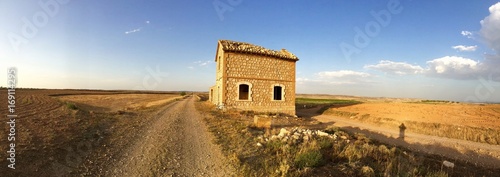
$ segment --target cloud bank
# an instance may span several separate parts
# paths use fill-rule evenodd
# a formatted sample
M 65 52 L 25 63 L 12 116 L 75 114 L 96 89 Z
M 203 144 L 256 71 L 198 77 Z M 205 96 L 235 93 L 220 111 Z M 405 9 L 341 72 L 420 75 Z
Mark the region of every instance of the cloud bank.
M 460 51 L 468 51 L 466 52 L 476 51 L 477 47 L 477 45 L 473 46 L 466 46 L 462 45 L 458 45 L 456 46 L 452 46 L 452 48 Z
M 486 17 L 482 20 L 480 21 L 481 27 L 480 34 L 483 39 L 484 39 L 488 46 L 495 50 L 497 53 L 497 55 L 499 55 L 500 49 L 500 2 L 499 2 L 489 8 L 490 15 Z
M 380 71 L 385 73 L 398 75 L 417 74 L 422 74 L 427 76 L 463 80 L 467 80 L 478 79 L 480 76 L 484 78 L 494 76 L 500 76 L 500 2 L 499 2 L 489 8 L 490 14 L 481 21 L 481 28 L 479 34 L 485 43 L 497 53 L 490 55 L 485 55 L 484 59 L 480 61 L 476 61 L 468 58 L 457 56 L 446 56 L 426 61 L 426 66 L 413 65 L 403 62 L 399 62 L 386 60 L 382 60 L 377 64 L 364 66 L 365 69 L 370 69 Z M 451 48 L 461 51 L 475 51 L 478 46 L 470 46 L 458 45 Z M 468 31 L 462 31 L 461 34 L 469 38 L 472 38 L 473 33 Z M 493 77 L 492 80 L 500 82 L 500 77 Z
M 342 70 L 338 71 L 326 71 L 317 73 L 317 75 L 321 78 L 333 78 L 354 79 L 370 77 L 370 74 L 362 72 L 353 71 L 349 70 Z
M 387 60 L 381 60 L 376 64 L 366 65 L 362 68 L 382 72 L 386 74 L 395 75 L 415 75 L 419 74 L 431 77 L 444 78 L 460 80 L 476 80 L 479 78 L 490 78 L 490 80 L 500 82 L 500 1 L 489 8 L 490 14 L 480 21 L 481 27 L 479 35 L 488 46 L 496 52 L 495 54 L 486 54 L 483 60 L 479 61 L 459 56 L 446 56 L 429 60 L 423 66 L 402 62 Z M 341 81 L 358 82 L 368 81 L 366 78 L 375 77 L 369 73 L 345 70 L 338 71 L 324 71 L 316 74 L 320 80 L 328 81 L 329 79 Z M 476 51 L 478 47 L 477 45 L 472 46 L 458 45 L 451 47 L 459 51 L 470 52 Z M 461 31 L 461 35 L 470 38 L 474 38 L 474 33 L 467 31 Z M 300 81 L 311 81 L 303 79 Z
M 403 62 L 397 62 L 386 60 L 381 60 L 378 64 L 374 65 L 367 65 L 363 67 L 366 69 L 371 69 L 381 71 L 388 74 L 401 75 L 416 74 L 421 73 L 424 69 L 421 67 L 417 65 L 413 65 Z

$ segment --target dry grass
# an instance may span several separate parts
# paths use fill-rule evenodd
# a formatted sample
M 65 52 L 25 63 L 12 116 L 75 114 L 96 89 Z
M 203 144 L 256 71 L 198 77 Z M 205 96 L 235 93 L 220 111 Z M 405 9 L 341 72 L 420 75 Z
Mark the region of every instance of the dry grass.
M 441 176 L 446 174 L 440 170 L 440 161 L 430 157 L 410 152 L 406 150 L 377 143 L 360 134 L 350 135 L 334 127 L 324 131 L 345 137 L 336 140 L 325 137 L 317 137 L 305 142 L 297 144 L 291 144 L 275 139 L 267 142 L 261 146 L 257 146 L 260 136 L 276 135 L 279 130 L 275 129 L 261 129 L 253 128 L 252 119 L 246 115 L 236 111 L 223 112 L 216 110 L 214 106 L 206 102 L 197 102 L 196 106 L 198 110 L 209 113 L 205 118 L 210 130 L 216 137 L 216 141 L 222 148 L 225 155 L 229 157 L 241 176 L 361 176 L 421 176 L 434 175 Z
M 480 128 L 474 127 L 453 125 L 449 125 L 438 123 L 430 123 L 411 121 L 405 121 L 406 127 L 411 127 L 410 132 L 414 132 L 418 133 L 431 135 L 465 140 L 496 145 L 500 145 L 500 131 L 489 128 Z
M 430 135 L 435 136 L 445 137 L 464 140 L 491 144 L 496 145 L 500 145 L 500 131 L 490 128 L 482 128 L 467 126 L 458 125 L 454 125 L 439 123 L 435 123 L 412 121 L 407 120 L 405 121 L 400 121 L 390 118 L 384 118 L 371 116 L 370 114 L 364 114 L 360 115 L 359 113 L 343 111 L 341 111 L 334 109 L 328 109 L 323 113 L 327 115 L 332 115 L 341 117 L 353 119 L 359 121 L 368 123 L 375 124 L 387 127 L 398 127 L 402 122 L 408 127 L 407 131 L 417 133 Z

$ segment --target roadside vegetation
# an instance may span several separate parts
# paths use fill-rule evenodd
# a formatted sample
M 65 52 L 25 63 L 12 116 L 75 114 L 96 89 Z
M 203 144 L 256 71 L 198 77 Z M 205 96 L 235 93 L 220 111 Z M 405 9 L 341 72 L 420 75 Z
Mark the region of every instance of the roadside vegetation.
M 223 152 L 238 171 L 237 176 L 449 176 L 478 176 L 483 176 L 482 172 L 468 168 L 462 163 L 454 169 L 442 166 L 444 158 L 437 156 L 432 156 L 410 151 L 406 149 L 383 144 L 372 140 L 361 134 L 349 134 L 336 127 L 330 126 L 326 129 L 316 130 L 310 130 L 307 119 L 303 121 L 303 125 L 265 129 L 257 128 L 253 123 L 253 117 L 246 112 L 234 110 L 221 111 L 216 109 L 213 105 L 205 101 L 198 101 L 195 106 L 199 111 L 206 113 L 205 120 L 210 130 L 215 137 L 215 142 L 221 146 Z M 324 104 L 335 104 L 343 101 L 328 101 L 309 99 L 297 101 L 304 105 L 313 103 Z M 321 132 L 322 136 L 312 136 L 308 138 L 295 138 L 298 132 L 316 132 Z M 206 100 L 207 95 L 199 95 L 200 100 Z M 291 137 L 285 137 L 286 131 Z M 283 117 L 283 119 L 295 119 Z M 280 115 L 275 117 L 279 119 Z

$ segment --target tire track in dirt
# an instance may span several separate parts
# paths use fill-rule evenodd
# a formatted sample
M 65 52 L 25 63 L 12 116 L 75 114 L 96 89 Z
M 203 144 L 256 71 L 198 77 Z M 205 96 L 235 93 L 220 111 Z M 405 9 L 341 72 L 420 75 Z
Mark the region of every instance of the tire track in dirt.
M 373 125 L 350 120 L 333 116 L 323 115 L 312 117 L 321 122 L 326 123 L 334 122 L 333 126 L 341 127 L 346 130 L 355 133 L 362 133 L 369 137 L 385 143 L 405 147 L 417 151 L 437 155 L 444 156 L 450 159 L 460 160 L 466 162 L 470 162 L 477 165 L 495 168 L 500 168 L 500 146 L 456 139 L 413 133 L 405 133 L 404 139 L 398 139 L 399 133 L 398 129 L 390 129 Z
M 146 126 L 143 136 L 130 141 L 130 148 L 124 149 L 122 158 L 110 168 L 105 176 L 230 176 L 234 173 L 230 169 L 218 147 L 212 143 L 212 138 L 205 125 L 201 116 L 194 107 L 194 97 L 175 102 L 164 107 L 162 111 L 158 114 L 156 120 L 152 121 L 150 125 Z

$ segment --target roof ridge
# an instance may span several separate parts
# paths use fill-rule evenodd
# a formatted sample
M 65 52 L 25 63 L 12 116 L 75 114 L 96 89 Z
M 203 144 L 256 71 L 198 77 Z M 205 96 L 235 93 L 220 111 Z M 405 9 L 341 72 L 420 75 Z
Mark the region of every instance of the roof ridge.
M 231 51 L 249 53 L 265 55 L 268 55 L 284 59 L 294 60 L 297 61 L 298 57 L 293 54 L 294 53 L 288 52 L 285 48 L 280 51 L 270 49 L 257 45 L 245 42 L 242 42 L 230 40 L 219 40 L 218 42 L 222 45 L 222 49 L 226 51 Z

